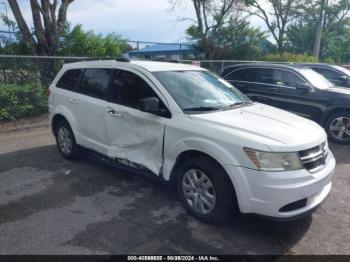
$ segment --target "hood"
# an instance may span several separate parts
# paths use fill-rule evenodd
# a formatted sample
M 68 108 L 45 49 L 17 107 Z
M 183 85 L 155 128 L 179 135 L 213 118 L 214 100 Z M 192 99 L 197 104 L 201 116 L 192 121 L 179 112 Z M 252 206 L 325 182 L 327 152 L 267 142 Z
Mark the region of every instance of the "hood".
M 204 114 L 191 115 L 192 119 L 203 122 L 209 127 L 228 132 L 237 137 L 242 141 L 243 146 L 249 146 L 251 142 L 263 144 L 273 151 L 297 151 L 312 147 L 320 144 L 326 140 L 326 134 L 322 128 L 314 122 L 286 111 L 262 104 L 256 103 L 252 105 L 235 109 Z M 220 136 L 219 132 L 217 135 Z
M 337 93 L 342 96 L 346 95 L 350 95 L 350 88 L 343 87 L 339 86 L 334 86 L 336 87 L 332 87 L 325 90 L 332 93 Z M 350 99 L 350 96 L 349 97 Z

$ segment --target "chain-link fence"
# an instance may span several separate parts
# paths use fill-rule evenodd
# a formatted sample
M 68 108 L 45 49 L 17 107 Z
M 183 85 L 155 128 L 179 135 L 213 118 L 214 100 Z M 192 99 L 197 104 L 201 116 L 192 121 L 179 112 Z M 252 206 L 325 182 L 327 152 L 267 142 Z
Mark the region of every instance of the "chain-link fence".
M 47 88 L 64 63 L 74 62 L 81 60 L 85 60 L 88 58 L 64 57 L 60 57 L 8 56 L 0 56 L 0 131 L 16 129 L 19 126 L 30 126 L 47 124 L 48 101 L 47 92 Z

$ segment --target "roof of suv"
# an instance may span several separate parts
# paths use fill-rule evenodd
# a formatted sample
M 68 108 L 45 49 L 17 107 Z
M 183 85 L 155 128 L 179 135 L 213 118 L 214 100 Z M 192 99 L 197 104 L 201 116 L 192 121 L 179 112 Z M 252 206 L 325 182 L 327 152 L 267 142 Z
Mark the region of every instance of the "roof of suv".
M 64 64 L 63 68 L 68 69 L 83 68 L 96 66 L 101 67 L 105 66 L 109 67 L 118 66 L 118 67 L 133 68 L 137 69 L 137 68 L 141 67 L 151 72 L 160 71 L 173 71 L 196 70 L 206 70 L 206 69 L 196 66 L 188 64 L 174 63 L 165 62 L 151 61 L 141 61 L 133 60 L 129 62 L 119 62 L 115 60 L 98 60 L 96 61 L 85 61 L 72 63 Z
M 227 67 L 223 70 L 222 75 L 224 76 L 231 72 L 234 69 L 242 68 L 257 67 L 276 68 L 289 69 L 293 69 L 302 68 L 301 66 L 293 64 L 286 64 L 272 63 L 268 63 L 261 62 L 257 63 L 245 63 L 232 65 Z

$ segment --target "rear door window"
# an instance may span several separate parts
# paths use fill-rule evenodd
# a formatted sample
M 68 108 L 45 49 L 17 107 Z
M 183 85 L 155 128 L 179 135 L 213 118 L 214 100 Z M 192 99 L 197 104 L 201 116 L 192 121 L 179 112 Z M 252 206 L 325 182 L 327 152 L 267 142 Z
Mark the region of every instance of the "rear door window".
M 269 84 L 273 84 L 273 70 L 268 68 L 251 68 L 250 68 L 248 73 L 247 71 L 246 81 L 258 83 Z
M 78 91 L 83 94 L 93 97 L 101 99 L 105 99 L 107 96 L 108 88 L 111 74 L 112 70 L 110 69 L 97 68 L 95 69 L 86 69 L 83 74 L 80 81 Z
M 57 83 L 56 86 L 60 88 L 68 90 L 72 90 L 74 89 L 79 78 L 81 73 L 81 69 L 72 69 L 74 70 L 70 70 L 66 71 Z

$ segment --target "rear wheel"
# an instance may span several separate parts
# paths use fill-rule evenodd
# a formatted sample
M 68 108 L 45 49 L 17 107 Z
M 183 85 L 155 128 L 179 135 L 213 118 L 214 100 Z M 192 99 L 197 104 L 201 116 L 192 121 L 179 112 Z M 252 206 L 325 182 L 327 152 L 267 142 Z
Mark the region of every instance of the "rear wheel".
M 80 153 L 80 149 L 76 142 L 74 134 L 69 124 L 66 120 L 61 120 L 56 126 L 55 135 L 56 133 L 56 143 L 59 151 L 63 157 L 69 160 L 75 160 L 79 158 L 81 154 Z
M 342 144 L 350 144 L 350 113 L 348 112 L 337 112 L 329 117 L 326 122 L 326 129 L 330 140 L 337 143 Z
M 198 156 L 185 161 L 183 165 L 178 168 L 177 173 L 177 189 L 179 197 L 189 214 L 204 222 L 210 223 L 215 222 L 220 222 L 226 220 L 233 212 L 237 208 L 234 190 L 231 182 L 226 173 L 220 165 L 208 157 L 202 156 Z

